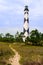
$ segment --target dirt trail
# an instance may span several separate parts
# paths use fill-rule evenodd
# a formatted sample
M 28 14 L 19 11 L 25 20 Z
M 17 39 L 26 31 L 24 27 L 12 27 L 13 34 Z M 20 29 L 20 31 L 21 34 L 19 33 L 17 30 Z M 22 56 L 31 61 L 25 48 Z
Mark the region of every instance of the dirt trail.
M 20 65 L 19 60 L 20 60 L 20 56 L 16 50 L 11 47 L 11 45 L 9 46 L 15 54 L 14 57 L 9 59 L 9 61 L 10 61 L 12 65 Z

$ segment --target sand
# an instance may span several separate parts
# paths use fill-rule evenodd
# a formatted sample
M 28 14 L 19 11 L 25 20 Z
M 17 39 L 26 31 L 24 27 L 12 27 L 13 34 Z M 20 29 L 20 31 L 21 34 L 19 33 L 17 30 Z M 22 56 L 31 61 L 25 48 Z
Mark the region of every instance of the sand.
M 11 47 L 11 45 L 9 46 L 15 54 L 14 57 L 9 59 L 9 63 L 10 61 L 12 65 L 20 65 L 19 60 L 20 60 L 20 56 L 16 50 Z

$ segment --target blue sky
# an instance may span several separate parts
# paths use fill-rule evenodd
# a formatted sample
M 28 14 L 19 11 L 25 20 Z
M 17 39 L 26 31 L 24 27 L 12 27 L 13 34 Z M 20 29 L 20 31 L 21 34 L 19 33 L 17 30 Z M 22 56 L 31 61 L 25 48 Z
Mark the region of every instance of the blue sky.
M 19 32 L 23 31 L 24 15 L 24 6 L 27 5 L 29 6 L 29 24 L 30 32 L 32 29 L 36 29 L 36 28 L 41 32 L 43 32 L 43 0 L 0 0 L 0 33 L 5 33 L 10 32 L 8 33 L 15 34 L 18 30 Z

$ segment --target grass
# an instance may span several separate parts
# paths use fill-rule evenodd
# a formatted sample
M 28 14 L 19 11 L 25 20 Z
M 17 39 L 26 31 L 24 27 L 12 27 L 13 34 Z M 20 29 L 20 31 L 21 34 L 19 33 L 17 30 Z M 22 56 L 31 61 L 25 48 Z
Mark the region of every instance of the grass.
M 21 56 L 21 58 L 20 63 L 23 64 L 23 62 L 28 61 L 36 61 L 41 62 L 42 61 L 43 63 L 43 47 L 37 46 L 32 46 L 28 45 L 24 46 L 26 45 L 17 44 L 13 44 L 12 47 L 18 51 L 18 52 Z
M 36 61 L 41 62 L 42 61 L 43 63 L 43 47 L 37 46 L 24 45 L 21 43 L 22 44 L 18 43 L 19 44 L 15 43 L 17 44 L 10 44 L 15 50 L 17 50 L 21 57 L 20 62 L 22 64 L 26 61 Z M 4 43 L 0 42 L 0 58 L 0 65 L 5 65 L 7 64 L 1 63 L 2 62 L 4 62 L 10 58 L 8 57 L 12 57 L 15 53 L 10 49 L 9 44 L 9 43 Z
M 6 65 L 6 61 L 15 54 L 10 48 L 9 45 L 9 43 L 4 43 L 0 42 L 0 63 L 1 65 Z M 4 63 L 5 61 L 5 64 Z

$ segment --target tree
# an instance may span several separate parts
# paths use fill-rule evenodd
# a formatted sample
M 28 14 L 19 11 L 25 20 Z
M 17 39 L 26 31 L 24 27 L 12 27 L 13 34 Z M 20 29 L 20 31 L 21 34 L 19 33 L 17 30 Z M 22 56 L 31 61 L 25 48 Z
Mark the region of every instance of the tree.
M 14 36 L 12 35 L 10 35 L 10 39 L 9 37 L 10 42 L 14 42 Z
M 3 42 L 14 42 L 14 36 L 9 33 L 8 32 L 5 36 L 4 38 L 3 36 Z
M 10 38 L 10 33 L 8 33 L 4 36 L 7 38 Z
M 4 40 L 3 39 L 4 36 L 2 32 L 0 35 L 0 42 Z
M 30 34 L 31 43 L 32 41 L 33 43 L 33 45 L 39 45 L 40 38 L 40 34 L 37 29 L 36 30 L 32 30 Z
M 18 30 L 15 36 L 15 41 L 18 42 L 23 42 L 22 35 L 22 33 L 19 33 Z
M 25 41 L 25 44 L 28 45 L 28 43 L 30 40 L 30 38 L 28 36 Z
M 43 32 L 41 35 L 41 39 L 43 42 Z
M 40 46 L 43 46 L 43 33 L 41 33 L 40 38 L 41 39 L 40 42 Z
M 19 32 L 17 31 L 16 35 L 15 33 L 15 37 L 16 39 L 19 35 Z

